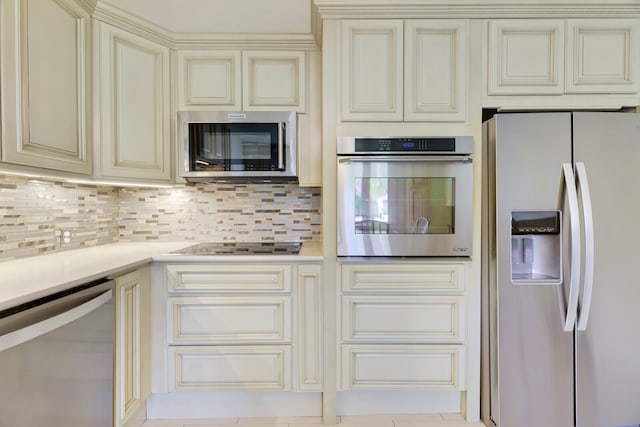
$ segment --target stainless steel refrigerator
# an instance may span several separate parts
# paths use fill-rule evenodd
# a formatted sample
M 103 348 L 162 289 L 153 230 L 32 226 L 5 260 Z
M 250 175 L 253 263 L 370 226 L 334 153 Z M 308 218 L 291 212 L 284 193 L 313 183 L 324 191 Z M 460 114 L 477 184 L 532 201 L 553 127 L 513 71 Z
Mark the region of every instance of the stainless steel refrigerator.
M 499 113 L 484 123 L 485 174 L 483 202 L 483 290 L 482 413 L 486 424 L 501 427 L 615 427 L 640 425 L 640 114 L 617 112 L 550 112 L 546 113 Z

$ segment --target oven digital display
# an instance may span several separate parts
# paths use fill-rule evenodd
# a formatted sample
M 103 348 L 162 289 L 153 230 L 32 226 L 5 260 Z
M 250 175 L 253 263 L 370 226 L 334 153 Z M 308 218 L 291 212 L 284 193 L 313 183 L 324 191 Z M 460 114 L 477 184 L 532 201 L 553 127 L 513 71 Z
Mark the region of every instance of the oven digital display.
M 407 138 L 355 138 L 355 153 L 364 152 L 456 152 L 456 143 L 455 138 L 416 138 L 411 137 Z

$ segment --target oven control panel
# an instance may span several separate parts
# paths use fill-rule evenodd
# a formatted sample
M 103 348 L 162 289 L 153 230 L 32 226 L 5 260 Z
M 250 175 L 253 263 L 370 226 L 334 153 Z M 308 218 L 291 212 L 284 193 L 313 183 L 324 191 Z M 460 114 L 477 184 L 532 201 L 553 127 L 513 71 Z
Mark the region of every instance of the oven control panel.
M 426 151 L 451 152 L 455 152 L 455 138 L 355 138 L 355 152 L 395 151 L 421 152 Z
M 338 154 L 369 154 L 373 155 L 378 154 L 425 154 L 470 155 L 473 151 L 473 140 L 471 136 L 455 137 L 338 137 Z

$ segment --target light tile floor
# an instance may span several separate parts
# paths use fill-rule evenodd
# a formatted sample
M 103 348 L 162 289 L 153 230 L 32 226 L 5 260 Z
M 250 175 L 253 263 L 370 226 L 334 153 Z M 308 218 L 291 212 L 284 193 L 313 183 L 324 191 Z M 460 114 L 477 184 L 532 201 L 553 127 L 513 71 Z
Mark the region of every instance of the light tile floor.
M 457 414 L 397 414 L 395 415 L 377 415 L 341 416 L 338 421 L 340 427 L 464 427 L 485 427 L 483 423 L 467 423 L 461 415 Z M 258 418 L 236 418 L 214 419 L 185 419 L 147 420 L 142 427 L 226 427 L 237 426 L 258 427 L 324 427 L 321 417 L 291 417 L 271 418 L 262 417 Z

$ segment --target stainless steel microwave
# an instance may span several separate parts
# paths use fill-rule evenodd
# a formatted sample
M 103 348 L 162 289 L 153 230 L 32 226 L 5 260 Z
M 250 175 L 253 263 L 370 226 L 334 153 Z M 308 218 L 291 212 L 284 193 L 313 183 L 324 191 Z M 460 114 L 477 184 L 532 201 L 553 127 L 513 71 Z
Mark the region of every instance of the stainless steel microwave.
M 337 197 L 338 217 L 338 256 L 472 256 L 473 192 L 473 139 L 469 136 L 458 137 L 338 137 L 338 180 Z
M 182 144 L 180 167 L 180 175 L 189 181 L 233 180 L 264 181 L 293 181 L 297 179 L 296 170 L 296 145 L 297 121 L 295 112 L 219 112 L 183 111 L 178 113 L 178 139 Z

